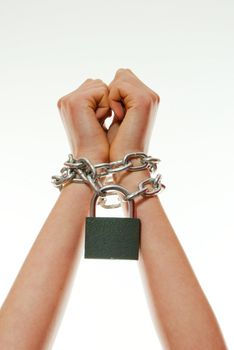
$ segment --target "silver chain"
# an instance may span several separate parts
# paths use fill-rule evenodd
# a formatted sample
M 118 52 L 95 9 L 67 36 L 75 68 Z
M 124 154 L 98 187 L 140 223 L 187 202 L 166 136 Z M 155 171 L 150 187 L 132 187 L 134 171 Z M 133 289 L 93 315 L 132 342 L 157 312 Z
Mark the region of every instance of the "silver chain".
M 65 165 L 60 171 L 61 175 L 53 175 L 51 181 L 55 187 L 61 191 L 63 187 L 72 182 L 77 183 L 85 183 L 90 186 L 99 196 L 98 204 L 105 208 L 117 208 L 121 206 L 121 203 L 118 196 L 119 203 L 107 205 L 106 200 L 107 194 L 101 190 L 105 185 L 113 183 L 113 174 L 124 170 L 131 171 L 138 171 L 148 169 L 154 176 L 157 169 L 157 165 L 160 159 L 149 156 L 142 152 L 132 152 L 126 154 L 123 159 L 108 163 L 102 163 L 94 165 L 86 158 L 75 159 L 72 154 L 68 154 L 68 160 L 63 164 Z M 146 179 L 138 184 L 138 189 L 134 192 L 130 193 L 121 200 L 126 201 L 132 199 L 139 195 L 146 196 L 152 196 L 158 194 L 167 187 L 161 183 L 162 174 L 156 174 L 158 175 Z M 140 161 L 140 165 L 133 165 L 132 159 L 137 159 Z M 150 185 L 154 188 L 150 191 L 146 185 Z M 114 190 L 111 194 L 117 194 Z M 102 181 L 103 177 L 105 181 Z

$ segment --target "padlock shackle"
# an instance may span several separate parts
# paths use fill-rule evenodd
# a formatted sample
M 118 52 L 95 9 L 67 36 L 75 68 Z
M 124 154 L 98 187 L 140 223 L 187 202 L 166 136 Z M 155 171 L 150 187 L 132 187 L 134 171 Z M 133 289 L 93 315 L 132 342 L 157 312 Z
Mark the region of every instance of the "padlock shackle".
M 110 190 L 116 190 L 123 193 L 126 196 L 130 194 L 128 190 L 124 187 L 116 184 L 111 184 L 109 185 L 103 186 L 101 189 L 102 192 L 107 192 Z M 91 200 L 90 207 L 90 215 L 91 217 L 95 217 L 96 215 L 96 202 L 99 196 L 99 194 L 95 192 Z M 129 216 L 133 218 L 134 216 L 134 200 L 132 199 L 130 199 L 127 201 L 129 205 Z

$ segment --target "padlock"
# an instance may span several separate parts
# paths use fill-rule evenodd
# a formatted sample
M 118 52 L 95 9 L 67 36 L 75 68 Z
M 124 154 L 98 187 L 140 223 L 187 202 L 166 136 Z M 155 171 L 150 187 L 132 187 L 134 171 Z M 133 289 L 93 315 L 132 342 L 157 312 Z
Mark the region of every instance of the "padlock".
M 132 199 L 128 200 L 128 209 L 129 217 L 96 217 L 96 202 L 99 196 L 96 192 L 95 192 L 91 200 L 90 207 L 90 216 L 86 217 L 85 232 L 85 253 L 84 258 L 107 259 L 121 259 L 138 260 L 139 247 L 140 243 L 140 238 L 141 222 L 139 218 L 134 218 L 134 200 Z M 109 190 L 121 191 L 125 195 L 129 194 L 127 188 L 114 184 L 112 185 L 107 185 L 101 188 L 103 194 Z

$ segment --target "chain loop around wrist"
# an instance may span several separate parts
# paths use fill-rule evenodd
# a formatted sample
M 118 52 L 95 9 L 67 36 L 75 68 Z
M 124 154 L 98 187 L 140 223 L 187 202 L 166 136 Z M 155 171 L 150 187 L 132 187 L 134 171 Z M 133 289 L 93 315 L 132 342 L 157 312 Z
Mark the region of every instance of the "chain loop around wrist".
M 120 200 L 117 204 L 106 205 L 106 201 L 107 193 L 102 191 L 102 188 L 108 183 L 113 182 L 113 174 L 123 171 L 140 171 L 145 169 L 149 170 L 152 177 L 147 178 L 139 183 L 137 190 L 122 198 L 123 202 L 134 198 L 139 195 L 146 197 L 158 195 L 160 193 L 167 187 L 161 183 L 162 174 L 155 175 L 158 163 L 162 160 L 147 155 L 143 152 L 132 152 L 126 154 L 122 159 L 108 163 L 93 164 L 90 160 L 84 157 L 83 158 L 75 159 L 72 154 L 68 154 L 68 160 L 63 164 L 65 165 L 60 171 L 61 175 L 53 175 L 51 181 L 54 186 L 60 190 L 71 182 L 80 183 L 85 183 L 91 187 L 94 192 L 98 193 L 99 197 L 98 204 L 105 208 L 117 208 L 121 206 Z M 132 162 L 133 159 L 138 159 L 141 163 L 135 166 Z M 149 184 L 154 188 L 150 191 L 147 186 Z M 103 171 L 99 171 L 100 168 Z

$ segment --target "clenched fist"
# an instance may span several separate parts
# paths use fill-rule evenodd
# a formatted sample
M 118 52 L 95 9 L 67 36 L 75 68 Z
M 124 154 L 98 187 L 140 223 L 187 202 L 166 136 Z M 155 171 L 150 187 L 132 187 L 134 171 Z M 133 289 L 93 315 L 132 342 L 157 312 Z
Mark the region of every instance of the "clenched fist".
M 124 69 L 122 68 L 117 70 L 114 78 L 108 87 L 101 79 L 88 79 L 77 89 L 59 99 L 57 103 L 60 113 L 70 144 L 73 156 L 78 159 L 80 157 L 86 157 L 95 164 L 105 162 L 114 161 L 122 158 L 126 153 L 140 151 L 147 152 L 155 116 L 160 99 L 157 93 L 144 84 L 130 69 Z M 112 110 L 114 113 L 114 118 L 108 130 L 105 125 L 105 120 L 112 115 Z
M 95 164 L 105 162 L 109 160 L 109 144 L 107 136 L 107 130 L 102 126 L 106 118 L 111 115 L 108 97 L 109 92 L 108 87 L 101 79 L 87 79 L 79 88 L 60 98 L 57 103 L 62 121 L 70 144 L 73 156 L 77 159 L 80 157 L 86 157 Z
M 145 85 L 130 69 L 119 69 L 116 73 L 114 79 L 109 85 L 109 94 L 108 98 L 110 107 L 114 112 L 114 118 L 108 132 L 108 137 L 110 145 L 110 160 L 113 161 L 122 158 L 126 153 L 138 151 L 147 152 L 155 116 L 160 100 L 158 94 Z

